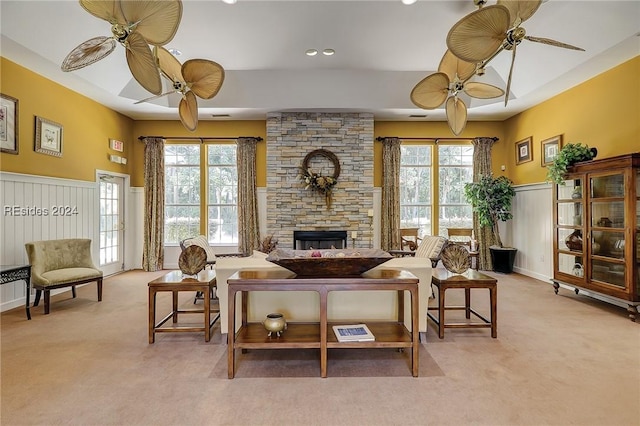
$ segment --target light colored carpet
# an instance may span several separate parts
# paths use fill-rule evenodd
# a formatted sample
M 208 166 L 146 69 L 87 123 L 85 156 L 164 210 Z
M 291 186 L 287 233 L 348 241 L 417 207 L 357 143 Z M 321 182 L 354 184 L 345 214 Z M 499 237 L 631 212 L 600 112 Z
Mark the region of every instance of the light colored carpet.
M 420 352 L 420 378 L 411 378 L 406 359 L 383 360 L 384 356 L 404 356 L 408 354 L 349 351 L 330 355 L 329 378 L 323 379 L 316 374 L 287 374 L 287 363 L 312 365 L 298 370 L 317 372 L 320 364 L 307 354 L 289 354 L 276 351 L 254 351 L 238 356 L 238 379 L 226 379 L 226 348 L 216 324 L 211 342 L 205 343 L 202 333 L 158 334 L 154 345 L 147 344 L 147 282 L 162 274 L 131 271 L 105 280 L 103 302 L 97 303 L 95 284 L 79 288 L 76 300 L 68 292 L 52 297 L 51 314 L 44 317 L 42 305 L 32 310 L 33 321 L 27 321 L 22 307 L 1 314 L 1 425 L 420 425 L 640 425 L 640 325 L 628 320 L 626 310 L 562 289 L 556 296 L 550 284 L 515 274 L 491 274 L 498 278 L 498 339 L 491 339 L 489 329 L 448 329 L 441 341 L 432 327 Z M 472 292 L 473 306 L 481 313 L 488 314 L 488 294 Z M 170 295 L 159 296 L 159 314 L 170 307 Z M 447 297 L 452 303 L 463 298 L 453 290 Z M 187 307 L 194 300 L 186 293 L 180 303 Z

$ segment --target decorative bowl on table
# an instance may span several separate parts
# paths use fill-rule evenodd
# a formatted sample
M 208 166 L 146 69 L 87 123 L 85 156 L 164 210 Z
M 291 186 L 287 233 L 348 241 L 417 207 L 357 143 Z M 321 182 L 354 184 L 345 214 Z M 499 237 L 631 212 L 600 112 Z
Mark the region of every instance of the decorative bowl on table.
M 298 276 L 311 277 L 344 277 L 357 276 L 391 259 L 391 255 L 385 251 L 378 249 L 326 249 L 304 250 L 276 249 L 270 253 L 266 260 L 283 267 L 293 272 Z

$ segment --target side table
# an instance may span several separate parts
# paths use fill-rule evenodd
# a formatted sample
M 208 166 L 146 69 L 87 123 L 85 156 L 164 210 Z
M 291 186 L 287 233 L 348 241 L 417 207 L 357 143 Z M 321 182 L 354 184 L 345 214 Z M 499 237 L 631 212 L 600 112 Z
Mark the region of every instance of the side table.
M 24 280 L 26 284 L 26 297 L 25 306 L 27 319 L 31 321 L 30 308 L 30 279 L 31 265 L 0 265 L 0 284 Z
M 211 310 L 211 294 L 216 285 L 216 275 L 214 270 L 205 269 L 199 272 L 197 277 L 183 277 L 182 271 L 172 271 L 148 283 L 149 291 L 149 344 L 155 343 L 155 333 L 162 332 L 199 332 L 204 331 L 206 343 L 210 341 L 211 333 L 211 328 L 220 317 L 219 309 Z M 202 292 L 204 300 L 203 309 L 178 310 L 178 295 L 180 291 Z M 172 292 L 172 311 L 156 324 L 156 293 L 166 291 Z M 178 321 L 178 314 L 204 313 L 203 327 L 181 326 L 177 325 Z M 171 317 L 174 326 L 161 328 Z M 211 313 L 216 314 L 211 321 Z
M 463 274 L 455 274 L 446 270 L 438 269 L 434 269 L 432 276 L 432 284 L 438 288 L 438 307 L 429 307 L 427 310 L 427 315 L 438 327 L 439 339 L 444 338 L 444 328 L 473 328 L 482 327 L 491 328 L 491 334 L 492 338 L 497 338 L 497 280 L 480 272 L 470 269 Z M 471 308 L 471 289 L 478 289 L 489 289 L 490 301 L 490 320 L 488 320 Z M 445 310 L 465 310 L 465 315 L 468 320 L 472 314 L 479 318 L 483 322 L 479 323 L 466 322 L 458 323 L 447 323 L 445 320 Z M 447 306 L 445 302 L 445 291 L 452 288 L 465 289 L 465 306 Z M 434 311 L 439 311 L 437 320 L 429 311 Z

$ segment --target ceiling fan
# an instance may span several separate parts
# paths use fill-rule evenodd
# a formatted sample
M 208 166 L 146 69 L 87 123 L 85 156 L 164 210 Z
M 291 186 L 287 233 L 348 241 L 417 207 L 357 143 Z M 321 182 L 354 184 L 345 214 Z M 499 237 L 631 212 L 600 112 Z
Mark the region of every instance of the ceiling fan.
M 176 33 L 182 16 L 182 0 L 167 0 L 161 1 L 143 0 L 139 1 L 129 0 L 80 0 L 80 4 L 87 12 L 111 23 L 112 37 L 99 36 L 85 41 L 72 50 L 66 57 L 61 65 L 61 69 L 66 72 L 76 70 L 97 62 L 107 56 L 115 49 L 116 41 L 120 42 L 125 48 L 127 62 L 133 76 L 145 89 L 154 94 L 160 94 L 162 90 L 162 84 L 155 58 L 149 45 L 161 46 L 172 40 Z
M 198 120 L 197 97 L 204 99 L 211 99 L 219 92 L 224 80 L 224 68 L 217 63 L 206 59 L 191 59 L 182 64 L 166 48 L 155 46 L 153 53 L 156 58 L 161 74 L 171 82 L 172 90 L 137 102 L 136 104 L 174 93 L 180 93 L 182 97 L 178 109 L 181 122 L 188 130 L 193 131 L 197 128 Z
M 517 46 L 524 40 L 547 44 L 568 49 L 585 51 L 584 49 L 554 40 L 546 38 L 528 36 L 521 24 L 532 16 L 538 9 L 543 0 L 520 1 L 514 0 L 498 0 L 497 4 L 480 8 L 464 17 L 453 26 L 448 33 L 446 42 L 449 49 L 455 56 L 465 61 L 479 64 L 478 69 L 482 70 L 487 63 L 504 50 L 512 50 L 512 57 L 505 97 L 505 107 L 508 101 Z
M 414 104 L 423 109 L 436 109 L 446 100 L 445 109 L 449 126 L 454 135 L 458 135 L 465 129 L 467 118 L 467 107 L 463 100 L 458 97 L 459 92 L 463 92 L 472 97 L 482 99 L 488 99 L 502 96 L 505 92 L 497 87 L 484 83 L 468 81 L 476 74 L 476 64 L 464 61 L 455 56 L 451 51 L 447 50 L 440 63 L 437 72 L 426 77 L 415 86 L 411 93 L 411 99 Z

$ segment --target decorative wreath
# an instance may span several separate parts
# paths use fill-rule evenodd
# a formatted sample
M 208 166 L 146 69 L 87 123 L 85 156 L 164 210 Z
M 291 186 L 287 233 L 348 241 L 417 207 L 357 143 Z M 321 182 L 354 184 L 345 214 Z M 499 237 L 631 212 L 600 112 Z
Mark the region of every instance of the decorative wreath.
M 323 149 L 317 149 L 307 154 L 303 161 L 301 169 L 301 180 L 306 184 L 305 189 L 310 189 L 322 193 L 325 197 L 327 209 L 331 208 L 332 198 L 332 193 L 333 187 L 337 184 L 337 180 L 340 174 L 340 164 L 336 155 L 330 151 Z M 334 170 L 332 176 L 323 176 L 313 172 L 309 166 L 310 160 L 317 156 L 321 156 L 328 159 L 332 162 Z

